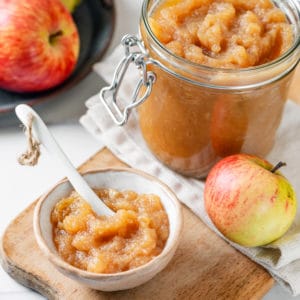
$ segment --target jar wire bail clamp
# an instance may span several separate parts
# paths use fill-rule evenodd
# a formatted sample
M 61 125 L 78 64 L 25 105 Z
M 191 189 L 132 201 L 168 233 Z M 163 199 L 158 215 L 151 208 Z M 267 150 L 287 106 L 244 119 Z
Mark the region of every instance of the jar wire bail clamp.
M 147 65 L 155 63 L 150 57 L 142 42 L 139 38 L 133 35 L 125 35 L 122 39 L 121 43 L 124 48 L 125 55 L 119 63 L 114 73 L 112 82 L 110 86 L 102 88 L 99 94 L 99 98 L 116 125 L 123 126 L 127 121 L 131 110 L 145 101 L 151 93 L 153 84 L 155 82 L 156 78 L 155 74 L 151 71 L 147 71 Z M 122 109 L 118 104 L 118 92 L 124 77 L 131 63 L 135 65 L 141 74 L 140 78 L 133 92 L 131 102 Z M 140 93 L 142 87 L 145 87 L 145 92 Z

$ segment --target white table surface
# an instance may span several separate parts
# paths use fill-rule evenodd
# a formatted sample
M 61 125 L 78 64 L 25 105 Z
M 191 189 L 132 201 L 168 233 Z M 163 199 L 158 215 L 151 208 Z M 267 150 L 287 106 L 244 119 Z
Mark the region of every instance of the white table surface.
M 25 139 L 21 129 L 17 126 L 4 127 L 1 123 L 0 128 L 0 196 L 2 209 L 0 211 L 0 236 L 11 220 L 34 200 L 64 176 L 56 169 L 47 153 L 43 153 L 38 166 L 32 168 L 19 166 L 16 161 L 17 155 L 25 149 Z M 97 92 L 103 83 L 99 77 L 92 72 L 88 77 L 83 80 L 78 86 L 60 96 L 57 100 L 38 106 L 37 109 L 44 119 L 46 119 L 53 134 L 56 138 L 73 163 L 77 166 L 91 156 L 103 146 L 100 143 L 92 138 L 81 126 L 78 122 L 79 117 L 85 112 L 84 100 Z M 136 33 L 138 26 L 138 17 L 142 0 L 115 0 L 117 17 L 115 31 L 111 45 L 107 52 L 108 55 L 119 42 L 121 37 L 127 33 Z M 7 275 L 0 266 L 0 299 L 13 299 L 17 300 L 24 299 L 28 300 L 35 299 L 45 299 L 33 291 L 26 288 L 16 282 Z M 288 299 L 300 300 L 300 297 L 291 297 L 288 293 L 276 284 L 264 298 L 266 300 L 290 300 Z

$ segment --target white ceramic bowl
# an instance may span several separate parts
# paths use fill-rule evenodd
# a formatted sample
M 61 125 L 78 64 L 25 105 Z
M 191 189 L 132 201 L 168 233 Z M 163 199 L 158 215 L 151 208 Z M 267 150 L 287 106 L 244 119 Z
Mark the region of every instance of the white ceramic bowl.
M 128 289 L 138 286 L 146 282 L 152 278 L 166 266 L 173 256 L 178 245 L 182 226 L 182 215 L 180 205 L 174 193 L 164 184 L 157 179 L 145 173 L 131 169 L 121 168 L 117 169 L 104 169 L 88 172 L 83 175 L 85 179 L 92 188 L 113 188 L 119 190 L 132 190 L 138 193 L 152 193 L 160 196 L 163 205 L 168 215 L 170 228 L 169 237 L 161 254 L 156 257 L 146 264 L 132 270 L 110 274 L 101 274 L 89 272 L 76 268 L 64 261 L 58 254 L 53 241 L 52 226 L 50 219 L 50 215 L 53 208 L 60 199 L 69 195 L 72 189 L 71 184 L 67 181 L 63 181 L 59 183 L 40 199 L 35 209 L 34 216 L 34 232 L 39 246 L 48 259 L 53 263 L 58 270 L 67 276 L 76 281 L 91 288 L 104 291 L 114 291 Z

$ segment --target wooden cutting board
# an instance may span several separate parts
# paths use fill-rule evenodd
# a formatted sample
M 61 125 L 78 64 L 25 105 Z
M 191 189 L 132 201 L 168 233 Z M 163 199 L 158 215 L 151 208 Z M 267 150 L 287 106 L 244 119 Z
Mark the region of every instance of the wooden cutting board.
M 22 284 L 35 290 L 50 299 L 82 299 L 86 300 L 93 299 L 165 299 L 257 299 L 263 296 L 273 284 L 273 280 L 265 270 L 237 251 L 220 238 L 206 226 L 187 208 L 183 207 L 184 219 L 184 229 L 179 247 L 174 257 L 167 267 L 151 281 L 140 287 L 127 291 L 107 293 L 97 291 L 84 287 L 60 274 L 47 260 L 39 249 L 34 237 L 32 223 L 35 201 L 10 224 L 3 235 L 1 251 L 2 265 L 8 274 Z M 106 149 L 98 153 L 85 163 L 79 170 L 84 171 L 107 166 L 122 166 L 121 162 Z
M 187 208 L 183 206 L 184 228 L 180 244 L 174 257 L 167 267 L 153 279 L 144 285 L 134 289 L 120 292 L 106 293 L 93 290 L 80 285 L 62 275 L 48 262 L 39 249 L 34 237 L 32 223 L 33 212 L 36 201 L 34 202 L 15 219 L 7 228 L 2 238 L 0 249 L 1 263 L 6 272 L 20 283 L 37 291 L 49 299 L 74 299 L 78 300 L 103 299 L 141 299 L 145 300 L 150 299 L 160 300 L 177 299 L 203 299 L 207 300 L 214 299 L 260 299 L 272 286 L 275 282 L 266 271 L 230 246 L 207 227 Z M 80 167 L 80 172 L 108 166 L 124 166 L 109 150 L 105 149 L 96 154 Z M 298 67 L 292 85 L 289 96 L 300 104 L 300 68 Z

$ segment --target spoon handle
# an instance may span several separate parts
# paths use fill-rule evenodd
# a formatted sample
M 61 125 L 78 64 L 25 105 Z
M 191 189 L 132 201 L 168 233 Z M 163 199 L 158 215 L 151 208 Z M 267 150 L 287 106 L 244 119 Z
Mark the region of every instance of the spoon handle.
M 87 201 L 95 212 L 100 215 L 113 215 L 112 210 L 107 207 L 99 198 L 96 194 L 90 187 L 87 183 L 77 171 L 60 147 L 45 124 L 36 112 L 32 108 L 24 104 L 22 104 L 17 106 L 15 110 L 18 117 L 23 124 L 27 126 L 30 115 L 34 116 L 33 117 L 32 128 L 35 136 L 39 141 L 59 164 L 60 167 L 64 172 L 71 184 L 81 197 Z

